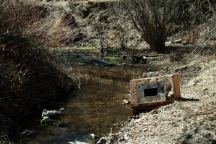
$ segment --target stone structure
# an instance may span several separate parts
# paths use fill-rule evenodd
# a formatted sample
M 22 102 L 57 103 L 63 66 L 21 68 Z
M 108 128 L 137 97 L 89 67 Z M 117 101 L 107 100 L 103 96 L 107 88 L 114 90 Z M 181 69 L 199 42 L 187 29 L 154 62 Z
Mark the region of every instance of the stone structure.
M 138 111 L 142 111 L 149 110 L 168 104 L 173 103 L 175 99 L 179 99 L 181 97 L 180 88 L 180 73 L 177 73 L 173 75 L 169 75 L 158 77 L 147 78 L 135 79 L 131 80 L 130 85 L 130 90 L 132 94 L 131 101 L 131 103 L 133 110 Z

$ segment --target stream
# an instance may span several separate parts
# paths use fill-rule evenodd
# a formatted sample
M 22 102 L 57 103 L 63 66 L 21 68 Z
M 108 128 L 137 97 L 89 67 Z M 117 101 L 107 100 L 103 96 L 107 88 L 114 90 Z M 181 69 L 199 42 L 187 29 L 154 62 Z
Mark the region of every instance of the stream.
M 76 92 L 72 93 L 68 100 L 59 104 L 58 103 L 59 108 L 63 107 L 65 109 L 62 115 L 58 116 L 55 121 L 49 124 L 45 124 L 41 125 L 40 122 L 41 119 L 34 119 L 28 128 L 34 130 L 35 134 L 28 136 L 21 136 L 17 143 L 24 144 L 67 144 L 68 142 L 81 143 L 95 143 L 94 139 L 90 137 L 90 134 L 94 134 L 99 137 L 106 135 L 110 133 L 110 131 L 114 132 L 119 130 L 124 122 L 128 120 L 132 116 L 132 112 L 129 105 L 123 105 L 123 100 L 127 99 L 127 95 L 129 92 L 129 83 L 130 79 L 138 77 L 143 71 L 143 69 L 147 67 L 144 65 L 140 65 L 137 67 L 128 67 L 122 68 L 122 66 L 114 66 L 107 68 L 101 67 L 94 65 L 75 65 L 71 71 L 71 73 L 82 77 L 77 83 L 79 88 Z

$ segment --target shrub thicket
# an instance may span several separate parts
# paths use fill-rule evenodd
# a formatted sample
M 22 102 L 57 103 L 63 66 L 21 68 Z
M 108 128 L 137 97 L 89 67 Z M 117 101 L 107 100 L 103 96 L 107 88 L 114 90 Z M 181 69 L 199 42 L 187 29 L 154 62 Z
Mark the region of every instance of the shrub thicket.
M 178 4 L 175 0 L 128 0 L 125 2 L 123 2 L 123 6 L 126 10 L 130 19 L 131 19 L 136 28 L 141 35 L 144 40 L 149 44 L 152 50 L 157 51 L 163 51 L 165 46 L 165 42 L 168 34 L 167 27 L 174 12 Z
M 189 28 L 201 23 L 206 22 L 209 18 L 213 16 L 214 12 L 214 6 L 216 2 L 212 0 L 128 0 L 121 2 L 123 9 L 126 10 L 129 19 L 131 20 L 143 39 L 149 44 L 151 49 L 158 52 L 163 51 L 165 47 L 165 43 L 167 36 L 171 34 L 173 30 L 172 29 L 172 25 L 180 25 L 185 27 L 183 28 Z

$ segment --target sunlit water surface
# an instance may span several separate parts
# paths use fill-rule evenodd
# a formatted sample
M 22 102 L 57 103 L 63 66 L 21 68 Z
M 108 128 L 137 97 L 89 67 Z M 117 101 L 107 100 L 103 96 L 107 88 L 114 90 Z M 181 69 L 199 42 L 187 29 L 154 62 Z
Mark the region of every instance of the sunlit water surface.
M 94 140 L 90 136 L 90 134 L 94 134 L 100 136 L 108 134 L 111 130 L 115 131 L 120 128 L 122 123 L 128 120 L 132 115 L 130 107 L 122 104 L 124 99 L 126 99 L 129 92 L 129 81 L 131 78 L 135 78 L 140 75 L 142 70 L 143 70 L 144 66 L 140 66 L 139 68 L 123 68 L 119 66 L 108 68 L 102 68 L 94 66 L 78 66 L 70 72 L 76 75 L 82 77 L 79 82 L 77 80 L 77 84 L 80 89 L 73 93 L 69 99 L 61 105 L 60 104 L 59 108 L 64 106 L 65 110 L 62 115 L 55 119 L 53 123 L 40 125 L 40 119 L 33 120 L 33 126 L 26 128 L 35 130 L 36 134 L 28 137 L 24 136 L 19 139 L 17 143 L 39 144 L 66 144 L 69 142 L 81 142 L 94 143 Z

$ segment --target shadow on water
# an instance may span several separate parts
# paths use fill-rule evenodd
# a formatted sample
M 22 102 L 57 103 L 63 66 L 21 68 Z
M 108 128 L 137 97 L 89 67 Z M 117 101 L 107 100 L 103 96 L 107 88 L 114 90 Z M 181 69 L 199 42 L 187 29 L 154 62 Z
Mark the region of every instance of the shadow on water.
M 91 143 L 92 142 L 88 139 L 90 139 L 88 135 L 83 133 L 64 133 L 66 134 L 62 134 L 58 136 L 56 136 L 52 139 L 47 141 L 47 144 L 57 144 L 62 143 L 66 144 L 70 142 L 72 142 L 76 144 L 81 144 L 89 142 Z
M 81 80 L 81 89 L 77 91 L 75 95 L 71 95 L 68 101 L 61 106 L 65 108 L 63 115 L 59 116 L 55 122 L 51 124 L 45 125 L 40 125 L 39 120 L 35 120 L 36 124 L 32 127 L 38 132 L 36 136 L 30 138 L 28 137 L 24 137 L 19 140 L 19 143 L 38 144 L 65 144 L 69 142 L 83 142 L 94 143 L 93 139 L 90 138 L 90 134 L 95 134 L 101 136 L 109 133 L 112 128 L 114 128 L 113 131 L 118 130 L 117 125 L 123 122 L 129 120 L 127 119 L 133 115 L 129 107 L 122 104 L 124 99 L 127 98 L 129 87 L 129 80 L 132 78 L 136 78 L 141 72 L 144 68 L 129 68 L 123 69 L 120 67 L 113 67 L 108 69 L 104 68 L 99 68 L 95 66 L 81 66 L 75 68 L 71 73 L 75 74 L 86 75 L 86 77 Z

